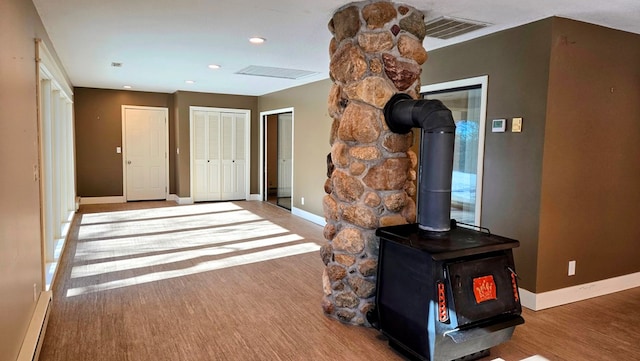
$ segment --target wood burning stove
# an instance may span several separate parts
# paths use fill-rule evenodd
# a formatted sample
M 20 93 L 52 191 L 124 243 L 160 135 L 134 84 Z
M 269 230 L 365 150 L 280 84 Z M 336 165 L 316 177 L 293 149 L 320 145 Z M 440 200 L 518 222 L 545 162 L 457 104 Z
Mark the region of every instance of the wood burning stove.
M 370 322 L 388 337 L 390 345 L 421 360 L 471 360 L 488 355 L 488 349 L 510 339 L 516 326 L 523 323 L 512 249 L 519 246 L 519 241 L 491 234 L 488 230 L 457 227 L 455 220 L 450 220 L 452 158 L 455 127 L 450 111 L 437 100 L 411 100 L 408 95 L 398 94 L 391 99 L 385 108 L 385 118 L 391 130 L 406 133 L 414 126 L 422 127 L 423 131 L 419 176 L 418 223 L 380 228 L 375 232 L 380 239 L 376 299 L 376 308 L 367 315 Z

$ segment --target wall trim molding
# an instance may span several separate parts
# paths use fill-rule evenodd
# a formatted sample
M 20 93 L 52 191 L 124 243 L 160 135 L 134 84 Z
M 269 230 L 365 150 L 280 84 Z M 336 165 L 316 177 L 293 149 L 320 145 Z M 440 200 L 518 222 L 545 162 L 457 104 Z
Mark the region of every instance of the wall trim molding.
M 262 201 L 262 195 L 260 194 L 250 194 L 248 198 L 246 199 L 249 201 Z
M 592 282 L 537 294 L 521 288 L 519 288 L 522 306 L 530 309 L 536 311 L 584 300 L 613 293 L 622 291 L 640 286 L 640 272 L 630 274 L 611 278 L 599 281 Z
M 106 197 L 80 197 L 80 203 L 81 205 L 88 204 L 97 204 L 120 203 L 126 203 L 124 196 L 108 196 Z
M 179 205 L 187 205 L 194 204 L 194 201 L 192 197 L 180 197 L 175 194 L 169 194 L 167 201 L 173 201 Z
M 292 207 L 291 212 L 294 215 L 309 221 L 316 224 L 324 227 L 326 225 L 326 221 L 324 217 L 319 216 L 304 210 L 294 207 Z
M 52 291 L 44 291 L 39 294 L 36 306 L 33 314 L 19 353 L 16 361 L 29 361 L 38 360 L 46 331 L 48 323 L 52 298 Z

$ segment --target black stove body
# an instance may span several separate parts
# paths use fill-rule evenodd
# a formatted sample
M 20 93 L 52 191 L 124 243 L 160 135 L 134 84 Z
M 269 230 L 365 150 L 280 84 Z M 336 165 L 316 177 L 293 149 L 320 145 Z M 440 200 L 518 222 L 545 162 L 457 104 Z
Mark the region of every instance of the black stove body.
M 393 132 L 406 133 L 413 127 L 423 128 L 419 176 L 418 223 L 380 228 L 375 233 L 380 239 L 377 281 L 376 307 L 368 316 L 370 322 L 389 338 L 390 345 L 420 360 L 471 360 L 488 355 L 488 349 L 510 339 L 516 326 L 523 323 L 512 249 L 519 246 L 519 241 L 491 234 L 485 229 L 476 230 L 457 226 L 455 221 L 450 220 L 451 188 L 455 126 L 451 113 L 443 104 L 435 100 L 413 100 L 406 94 L 396 94 L 385 106 L 385 120 Z
M 490 348 L 510 339 L 516 326 L 523 322 L 512 253 L 512 248 L 518 246 L 518 241 L 460 227 L 452 229 L 446 234 L 435 234 L 422 230 L 415 224 L 380 228 L 376 231 L 380 241 L 376 307 L 377 326 L 394 347 L 402 349 L 422 360 L 437 360 L 474 359 L 473 355 L 482 356 Z

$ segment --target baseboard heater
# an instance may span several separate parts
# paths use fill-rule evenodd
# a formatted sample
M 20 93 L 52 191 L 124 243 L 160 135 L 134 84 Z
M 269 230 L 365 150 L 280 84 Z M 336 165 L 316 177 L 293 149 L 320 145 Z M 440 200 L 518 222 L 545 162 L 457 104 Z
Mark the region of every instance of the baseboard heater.
M 37 361 L 39 357 L 40 351 L 43 343 L 49 315 L 52 298 L 52 291 L 45 291 L 40 293 L 37 304 L 19 354 L 16 361 Z

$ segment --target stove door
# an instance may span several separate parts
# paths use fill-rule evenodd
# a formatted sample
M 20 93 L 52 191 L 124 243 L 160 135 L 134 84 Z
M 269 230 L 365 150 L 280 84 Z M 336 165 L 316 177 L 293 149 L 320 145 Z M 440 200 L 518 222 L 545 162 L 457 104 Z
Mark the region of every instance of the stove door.
M 500 254 L 478 259 L 460 261 L 446 265 L 453 298 L 453 306 L 451 310 L 456 315 L 458 327 L 462 327 L 469 324 L 486 320 L 492 317 L 505 314 L 521 314 L 521 308 L 515 282 L 514 266 L 510 254 Z

